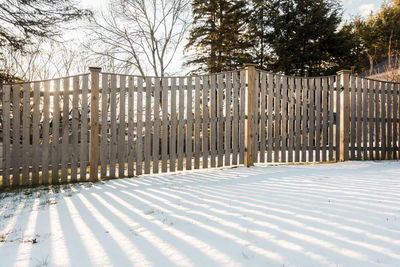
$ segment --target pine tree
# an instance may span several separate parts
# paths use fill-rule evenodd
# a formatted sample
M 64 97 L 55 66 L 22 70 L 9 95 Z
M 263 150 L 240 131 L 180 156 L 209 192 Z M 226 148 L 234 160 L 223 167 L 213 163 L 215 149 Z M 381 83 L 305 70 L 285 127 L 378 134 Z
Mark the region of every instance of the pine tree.
M 247 30 L 247 26 L 246 19 L 249 15 L 246 2 L 242 0 L 235 0 L 231 1 L 227 0 L 193 0 L 192 5 L 194 19 L 188 42 L 185 48 L 187 50 L 194 50 L 194 55 L 185 63 L 188 65 L 194 65 L 199 66 L 195 72 L 217 72 L 239 68 L 245 63 L 249 61 L 248 49 L 251 44 L 246 34 Z

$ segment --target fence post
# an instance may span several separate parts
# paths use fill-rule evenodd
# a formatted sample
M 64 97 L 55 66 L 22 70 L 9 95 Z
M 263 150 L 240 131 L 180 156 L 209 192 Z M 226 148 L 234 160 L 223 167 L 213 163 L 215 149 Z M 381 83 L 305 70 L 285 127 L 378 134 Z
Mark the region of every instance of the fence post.
M 90 150 L 89 158 L 90 164 L 90 176 L 89 181 L 98 181 L 98 144 L 99 122 L 99 74 L 102 68 L 94 67 L 89 67 L 91 75 L 91 90 L 90 113 L 90 144 L 89 142 Z
M 246 81 L 247 83 L 245 112 L 246 117 L 245 124 L 245 154 L 244 163 L 245 167 L 249 167 L 254 165 L 255 151 L 254 152 L 255 146 L 254 141 L 255 132 L 254 122 L 255 102 L 255 72 L 256 74 L 255 64 L 245 64 L 246 76 Z
M 339 140 L 340 148 L 339 161 L 345 161 L 349 159 L 349 129 L 350 107 L 350 78 L 351 70 L 342 70 L 337 73 L 340 75 L 340 79 L 342 90 L 340 93 L 340 142 Z

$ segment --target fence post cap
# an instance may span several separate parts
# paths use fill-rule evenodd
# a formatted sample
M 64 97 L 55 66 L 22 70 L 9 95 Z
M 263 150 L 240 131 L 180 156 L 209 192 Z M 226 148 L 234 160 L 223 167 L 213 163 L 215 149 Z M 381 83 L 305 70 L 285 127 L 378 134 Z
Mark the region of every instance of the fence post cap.
M 350 74 L 353 72 L 350 70 L 341 70 L 336 73 L 339 75 L 346 74 Z
M 94 71 L 101 72 L 101 69 L 103 68 L 99 67 L 89 67 L 89 71 Z

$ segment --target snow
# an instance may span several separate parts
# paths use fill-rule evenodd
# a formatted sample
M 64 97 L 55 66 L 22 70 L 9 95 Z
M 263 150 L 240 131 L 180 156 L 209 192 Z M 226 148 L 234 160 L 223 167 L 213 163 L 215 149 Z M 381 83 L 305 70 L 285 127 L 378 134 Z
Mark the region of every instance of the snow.
M 113 180 L 92 184 L 87 183 L 35 189 L 16 192 L 0 192 L 0 266 L 238 266 L 400 266 L 400 161 L 350 162 L 330 164 L 298 165 L 262 165 L 250 168 L 240 167 L 146 176 L 136 178 Z

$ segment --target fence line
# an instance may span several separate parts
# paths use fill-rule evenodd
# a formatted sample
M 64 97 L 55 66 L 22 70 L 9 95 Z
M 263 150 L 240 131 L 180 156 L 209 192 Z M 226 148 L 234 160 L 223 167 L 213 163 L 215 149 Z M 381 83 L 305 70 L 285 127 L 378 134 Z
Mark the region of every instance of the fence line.
M 0 172 L 1 186 L 75 182 L 165 172 L 239 165 L 251 166 L 255 163 L 272 162 L 319 162 L 345 160 L 396 159 L 400 157 L 399 145 L 400 105 L 399 84 L 391 83 L 356 77 L 345 71 L 333 76 L 304 78 L 287 76 L 256 70 L 254 66 L 250 65 L 241 70 L 191 77 L 146 77 L 108 73 L 102 73 L 99 68 L 91 68 L 90 73 L 51 80 L 28 82 L 2 86 L 0 117 L 2 158 Z

